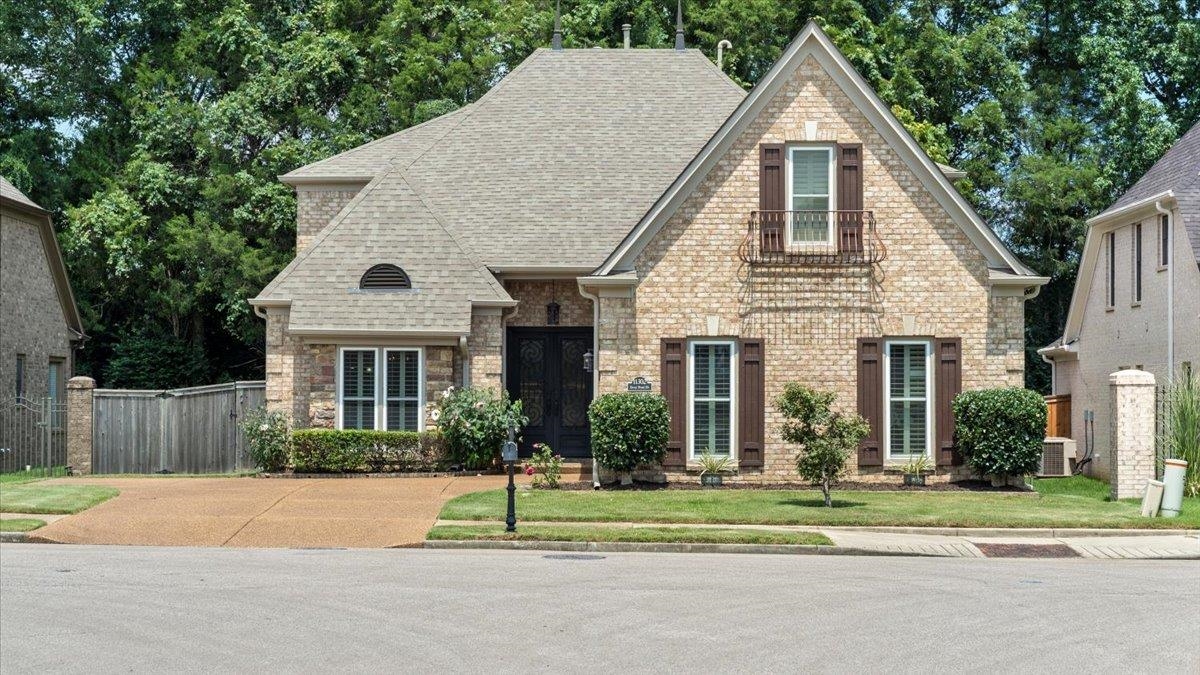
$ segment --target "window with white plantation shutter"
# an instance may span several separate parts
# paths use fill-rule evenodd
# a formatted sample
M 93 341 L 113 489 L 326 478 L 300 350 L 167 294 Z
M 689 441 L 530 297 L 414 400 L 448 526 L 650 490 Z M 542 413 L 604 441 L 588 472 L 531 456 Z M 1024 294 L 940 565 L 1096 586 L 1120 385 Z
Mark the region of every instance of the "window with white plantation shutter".
M 421 404 L 420 394 L 419 351 L 410 349 L 404 350 L 390 349 L 386 351 L 386 430 L 418 431 Z
M 375 429 L 376 405 L 376 368 L 375 364 L 376 350 L 372 349 L 354 350 L 346 349 L 342 353 L 341 400 L 341 429 Z
M 832 147 L 815 147 L 799 146 L 788 148 L 788 209 L 790 218 L 789 243 L 832 242 L 830 212 L 833 208 L 835 156 Z
M 689 458 L 701 457 L 706 451 L 717 456 L 733 456 L 734 416 L 735 367 L 734 362 L 735 349 L 733 341 L 717 342 L 694 342 L 689 345 L 690 429 Z
M 889 342 L 885 353 L 887 378 L 885 414 L 888 418 L 886 422 L 888 457 L 894 460 L 906 460 L 916 455 L 928 454 L 929 448 L 930 410 L 929 344 L 925 342 Z

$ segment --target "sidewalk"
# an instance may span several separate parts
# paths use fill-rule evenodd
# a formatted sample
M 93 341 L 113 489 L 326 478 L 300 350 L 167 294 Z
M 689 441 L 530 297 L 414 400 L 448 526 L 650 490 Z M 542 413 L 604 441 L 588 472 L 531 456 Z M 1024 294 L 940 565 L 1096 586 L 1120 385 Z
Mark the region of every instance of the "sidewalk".
M 837 547 L 855 550 L 864 553 L 966 558 L 1056 558 L 1073 557 L 1119 559 L 1200 559 L 1200 533 L 1183 531 L 1113 530 L 1032 530 L 974 529 L 955 534 L 944 528 L 886 528 L 705 524 L 548 522 L 525 521 L 517 524 L 595 527 L 655 527 L 745 529 L 769 531 L 798 531 L 819 532 L 830 538 Z M 481 521 L 438 520 L 437 525 L 481 525 Z M 537 542 L 523 541 L 524 548 L 535 548 Z M 479 542 L 488 548 L 498 542 Z

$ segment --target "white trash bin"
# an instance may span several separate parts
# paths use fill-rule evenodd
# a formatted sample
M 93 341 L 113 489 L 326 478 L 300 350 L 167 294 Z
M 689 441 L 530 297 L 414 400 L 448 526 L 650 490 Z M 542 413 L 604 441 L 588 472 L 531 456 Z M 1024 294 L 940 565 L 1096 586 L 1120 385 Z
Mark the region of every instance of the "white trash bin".
M 1162 516 L 1170 518 L 1177 517 L 1180 513 L 1182 505 L 1184 487 L 1187 462 L 1181 459 L 1164 459 L 1164 475 L 1163 479 L 1164 487 L 1161 509 Z

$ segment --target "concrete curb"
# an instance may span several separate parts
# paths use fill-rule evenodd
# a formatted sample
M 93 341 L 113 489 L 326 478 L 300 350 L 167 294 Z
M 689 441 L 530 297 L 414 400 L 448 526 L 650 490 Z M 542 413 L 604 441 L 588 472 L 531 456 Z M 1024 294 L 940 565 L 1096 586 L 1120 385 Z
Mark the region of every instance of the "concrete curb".
M 712 553 L 764 554 L 819 555 L 932 557 L 957 557 L 930 553 L 888 551 L 862 548 L 815 545 L 722 544 L 704 543 L 603 542 L 527 541 L 480 540 L 426 540 L 423 548 L 432 549 L 536 550 L 566 552 Z

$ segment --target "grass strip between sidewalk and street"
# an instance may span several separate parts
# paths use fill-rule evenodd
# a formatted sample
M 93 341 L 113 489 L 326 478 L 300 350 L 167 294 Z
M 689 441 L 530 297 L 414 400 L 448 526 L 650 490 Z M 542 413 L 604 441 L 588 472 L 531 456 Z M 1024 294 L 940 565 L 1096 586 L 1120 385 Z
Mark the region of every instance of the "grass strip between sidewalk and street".
M 1086 477 L 1035 480 L 1036 493 L 978 491 L 833 491 L 833 508 L 824 507 L 819 492 L 804 490 L 761 490 L 745 489 L 699 490 L 611 490 L 589 491 L 524 490 L 517 494 L 518 519 L 546 522 L 597 522 L 680 523 L 839 526 L 973 527 L 986 528 L 1127 528 L 1200 529 L 1200 498 L 1186 498 L 1179 518 L 1142 518 L 1139 500 L 1107 501 L 1107 484 Z M 442 508 L 441 520 L 498 521 L 506 514 L 504 489 L 469 493 L 452 499 Z
M 13 518 L 9 519 L 0 519 L 0 532 L 27 532 L 45 526 L 45 522 L 41 520 L 20 518 Z
M 106 486 L 86 484 L 58 484 L 50 485 L 43 482 L 27 482 L 0 486 L 0 512 L 38 514 L 74 514 L 92 507 L 116 496 L 120 492 L 115 488 Z
M 815 545 L 830 546 L 834 543 L 822 534 L 813 532 L 791 532 L 741 529 L 722 529 L 671 527 L 631 527 L 518 525 L 518 532 L 506 533 L 503 525 L 436 525 L 426 536 L 431 540 L 555 541 L 580 542 L 710 543 L 725 544 Z

